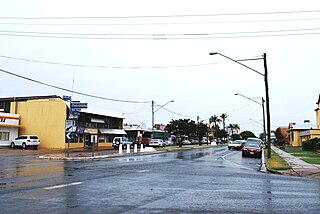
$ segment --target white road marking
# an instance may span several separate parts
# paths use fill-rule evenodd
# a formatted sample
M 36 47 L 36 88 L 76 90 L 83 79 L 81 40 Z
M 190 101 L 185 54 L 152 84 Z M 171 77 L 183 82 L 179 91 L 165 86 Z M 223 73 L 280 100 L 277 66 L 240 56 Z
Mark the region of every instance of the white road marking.
M 66 187 L 71 186 L 82 184 L 82 182 L 73 182 L 75 183 L 65 184 L 59 185 L 48 187 L 43 188 L 43 189 L 48 190 L 50 190 L 62 188 Z
M 151 170 L 138 170 L 140 171 L 136 171 L 140 173 L 149 172 Z

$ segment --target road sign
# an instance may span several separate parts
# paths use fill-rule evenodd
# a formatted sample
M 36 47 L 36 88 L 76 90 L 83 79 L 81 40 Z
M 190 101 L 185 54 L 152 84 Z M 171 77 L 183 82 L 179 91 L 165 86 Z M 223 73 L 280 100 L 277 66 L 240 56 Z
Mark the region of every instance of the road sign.
M 71 102 L 71 108 L 87 108 L 87 103 L 73 102 L 75 101 Z
M 80 116 L 80 112 L 78 111 L 71 111 L 71 115 L 76 116 Z
M 74 112 L 81 112 L 81 108 L 71 108 L 71 111 Z
M 63 100 L 68 101 L 72 100 L 71 99 L 71 96 L 67 96 L 63 95 Z
M 75 126 L 75 121 L 73 120 L 66 120 L 66 124 L 65 131 L 67 132 L 71 132 L 75 131 L 76 127 Z
M 70 141 L 71 137 L 70 134 L 71 136 L 71 132 L 68 132 L 66 136 L 68 140 L 69 139 Z

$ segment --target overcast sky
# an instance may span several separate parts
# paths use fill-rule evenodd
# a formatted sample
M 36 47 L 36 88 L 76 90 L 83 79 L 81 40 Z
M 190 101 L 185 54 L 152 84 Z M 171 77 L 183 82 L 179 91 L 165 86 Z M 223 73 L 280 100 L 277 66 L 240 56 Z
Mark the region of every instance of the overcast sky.
M 248 97 L 265 97 L 265 92 L 263 76 L 218 55 L 210 57 L 209 52 L 219 52 L 236 60 L 259 58 L 266 52 L 268 65 L 271 120 L 271 128 L 275 129 L 280 126 L 286 126 L 291 122 L 301 123 L 308 118 L 315 125 L 315 109 L 319 94 L 320 67 L 319 63 L 320 37 L 320 1 L 244 1 L 185 0 L 175 1 L 126 0 L 106 1 L 58 1 L 32 1 L 1 0 L 0 7 L 0 69 L 48 84 L 74 91 L 107 98 L 136 102 L 132 103 L 110 101 L 84 96 L 74 93 L 72 99 L 87 103 L 90 108 L 102 109 L 115 115 L 124 114 L 127 123 L 145 123 L 151 127 L 151 99 L 160 105 L 173 101 L 155 113 L 155 123 L 168 124 L 172 119 L 189 118 L 196 121 L 197 116 L 206 121 L 213 115 L 228 114 L 227 124 L 232 123 L 239 124 L 241 130 L 250 130 L 257 134 L 262 131 L 262 107 L 234 93 L 240 93 Z M 0 97 L 47 95 L 72 95 L 72 93 L 31 82 L 0 71 L 1 86 Z M 244 61 L 243 63 L 262 73 L 264 72 L 263 60 Z

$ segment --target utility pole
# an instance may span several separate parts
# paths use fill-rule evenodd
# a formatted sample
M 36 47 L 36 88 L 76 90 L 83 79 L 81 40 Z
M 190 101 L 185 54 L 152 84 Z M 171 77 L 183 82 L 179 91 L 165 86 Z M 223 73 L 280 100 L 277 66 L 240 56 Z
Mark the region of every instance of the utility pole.
M 154 100 L 152 100 L 152 139 L 154 136 Z
M 267 123 L 267 135 L 268 153 L 268 158 L 271 158 L 271 147 L 270 143 L 271 139 L 270 120 L 270 114 L 269 97 L 268 79 L 267 61 L 266 60 L 266 53 L 264 53 L 263 56 L 265 72 L 264 75 L 265 84 L 266 100 L 266 105 Z

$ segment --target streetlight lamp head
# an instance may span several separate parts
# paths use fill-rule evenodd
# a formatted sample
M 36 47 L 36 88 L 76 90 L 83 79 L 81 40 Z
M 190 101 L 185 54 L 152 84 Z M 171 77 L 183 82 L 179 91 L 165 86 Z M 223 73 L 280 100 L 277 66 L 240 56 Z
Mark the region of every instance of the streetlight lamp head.
M 218 54 L 218 52 L 210 52 L 209 55 L 214 55 Z
M 233 94 L 236 95 L 240 95 L 237 93 Z

